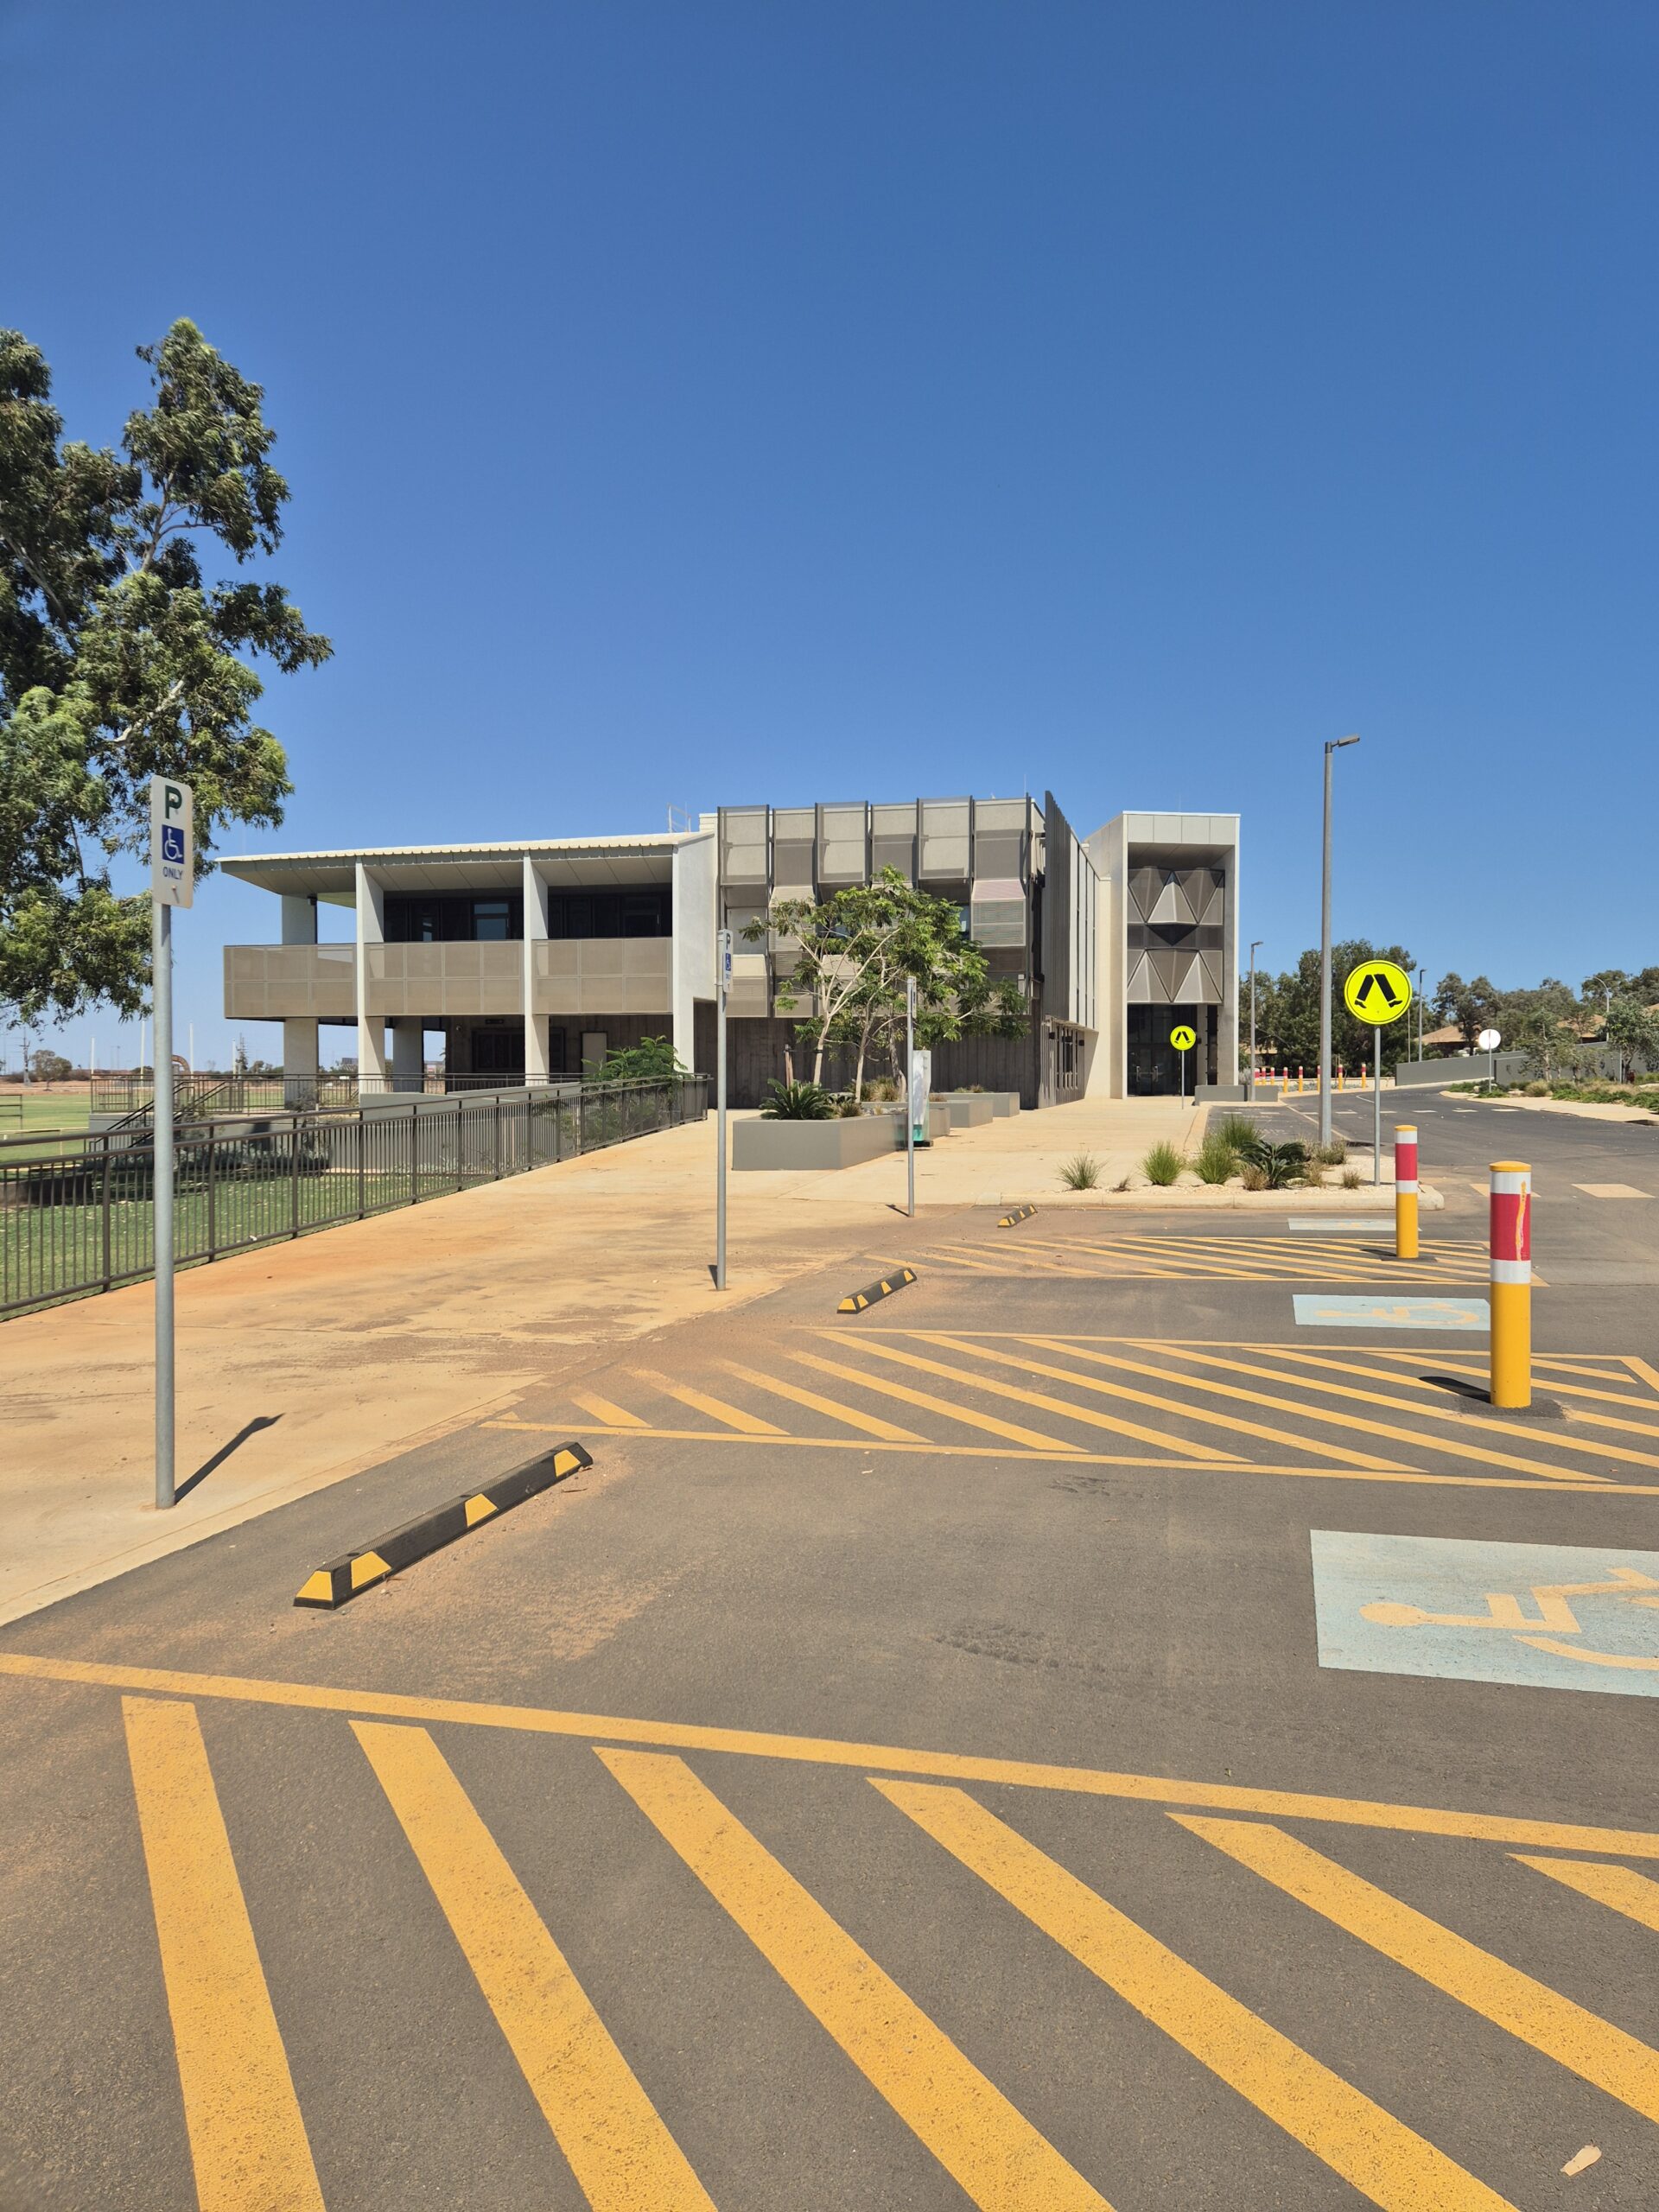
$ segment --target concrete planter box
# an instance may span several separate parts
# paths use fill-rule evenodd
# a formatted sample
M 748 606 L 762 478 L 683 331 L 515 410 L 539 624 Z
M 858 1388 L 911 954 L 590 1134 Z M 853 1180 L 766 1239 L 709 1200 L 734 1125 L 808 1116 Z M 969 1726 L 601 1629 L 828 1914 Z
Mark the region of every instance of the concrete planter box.
M 902 1123 L 891 1113 L 818 1121 L 743 1119 L 733 1123 L 733 1170 L 831 1171 L 843 1168 L 889 1154 L 893 1147 L 893 1130 L 897 1127 L 902 1141 Z
M 995 1109 L 992 1095 L 986 1093 L 947 1095 L 942 1102 L 948 1112 L 950 1128 L 973 1128 L 988 1123 L 994 1117 Z

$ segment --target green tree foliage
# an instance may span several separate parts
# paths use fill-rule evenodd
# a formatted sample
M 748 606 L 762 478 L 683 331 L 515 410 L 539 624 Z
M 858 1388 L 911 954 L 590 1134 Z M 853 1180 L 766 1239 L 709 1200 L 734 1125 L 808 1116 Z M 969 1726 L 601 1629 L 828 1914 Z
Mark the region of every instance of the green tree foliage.
M 1013 978 L 992 979 L 984 954 L 963 931 L 958 906 L 919 890 L 889 866 L 868 884 L 849 886 L 827 900 L 784 899 L 744 931 L 748 942 L 763 942 L 770 933 L 790 970 L 776 994 L 777 1007 L 786 1014 L 806 1004 L 810 1009 L 795 1033 L 812 1055 L 812 1082 L 822 1083 L 826 1053 L 837 1046 L 854 1053 L 857 1089 L 872 1054 L 884 1054 L 896 1074 L 900 1071 L 907 981 L 918 986 L 917 1042 L 929 1046 L 969 1035 L 1021 1036 L 1029 1020 L 1026 1000 Z
M 609 1049 L 604 1062 L 591 1080 L 606 1083 L 642 1080 L 667 1080 L 688 1075 L 670 1039 L 662 1036 L 644 1038 L 635 1046 Z
M 329 658 L 330 642 L 309 630 L 279 583 L 260 575 L 207 582 L 203 552 L 214 543 L 240 568 L 276 551 L 289 487 L 267 459 L 276 435 L 263 418 L 263 395 L 182 319 L 156 345 L 137 349 L 151 373 L 153 404 L 130 415 L 118 451 L 65 442 L 45 358 L 17 331 L 0 330 L 0 1004 L 16 1020 L 68 1016 L 100 1000 L 128 1017 L 141 1010 L 149 978 L 149 898 L 118 896 L 111 875 L 118 856 L 148 857 L 148 780 L 158 772 L 193 784 L 200 867 L 225 823 L 275 826 L 290 788 L 283 747 L 252 716 L 264 688 L 249 659 L 263 658 L 289 674 Z
M 1258 1048 L 1272 1064 L 1316 1070 L 1319 1053 L 1319 953 L 1316 947 L 1302 953 L 1294 969 L 1273 977 L 1259 972 L 1256 980 L 1256 1028 Z M 1343 985 L 1351 970 L 1365 961 L 1381 957 L 1412 973 L 1414 962 L 1402 946 L 1375 947 L 1367 940 L 1351 940 L 1332 946 L 1332 1065 L 1357 1068 L 1371 1065 L 1373 1029 L 1350 1014 L 1343 1001 Z M 1384 1062 L 1407 1057 L 1415 1014 L 1408 1013 L 1381 1030 Z M 1241 979 L 1241 1006 L 1248 1020 L 1249 978 Z

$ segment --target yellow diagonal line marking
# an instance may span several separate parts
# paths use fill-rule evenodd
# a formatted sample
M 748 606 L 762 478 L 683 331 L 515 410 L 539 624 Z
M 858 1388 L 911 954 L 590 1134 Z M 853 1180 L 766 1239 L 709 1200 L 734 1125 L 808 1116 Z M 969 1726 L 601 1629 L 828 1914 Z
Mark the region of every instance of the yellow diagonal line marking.
M 247 2212 L 254 2206 L 283 2212 L 323 2212 L 323 2201 L 194 1706 L 127 1696 L 123 1701 L 127 1743 L 200 2212 Z
M 573 1402 L 596 1419 L 610 1427 L 626 1428 L 637 1427 L 643 1428 L 649 1426 L 642 1417 L 631 1413 L 601 1395 L 573 1390 L 570 1394 Z
M 880 1395 L 907 1403 L 1024 1446 L 1068 1454 L 1079 1448 L 1070 1441 L 969 1409 L 944 1399 L 893 1382 L 881 1380 L 860 1369 L 791 1348 L 785 1353 L 790 1358 Z M 860 1338 L 860 1348 L 869 1349 L 868 1340 Z
M 1659 1883 L 1630 1868 L 1604 1862 L 1538 1857 L 1516 1853 L 1520 1862 L 1653 1931 L 1659 1932 Z
M 1313 1422 L 1359 1431 L 1424 1449 L 1541 1476 L 1552 1482 L 1568 1480 L 1604 1484 L 1606 1478 L 1560 1468 L 1510 1453 L 1500 1453 L 1461 1440 L 1376 1421 L 1356 1412 L 1337 1412 L 1300 1401 L 1285 1399 L 1202 1377 L 1184 1376 L 1179 1376 L 1183 1386 L 1287 1412 Z M 1184 1360 L 1274 1381 L 1285 1380 L 1280 1371 L 1224 1359 L 1191 1347 L 1147 1344 L 1143 1349 L 1165 1351 Z M 1174 1379 L 1166 1370 L 1078 1348 L 1077 1355 L 1110 1366 L 1121 1366 L 1166 1381 Z M 1349 1395 L 1363 1398 L 1370 1395 L 1356 1391 Z
M 861 1341 L 859 1349 L 867 1355 L 899 1363 L 979 1390 L 1050 1411 L 1090 1427 L 1158 1444 L 1187 1457 L 1225 1460 L 1238 1458 L 1211 1446 L 1192 1443 L 1040 1392 L 1035 1392 L 885 1344 L 866 1339 Z M 991 1351 L 979 1355 L 979 1348 L 931 1332 L 917 1332 L 918 1340 L 1024 1367 L 1033 1363 Z
M 1431 1355 L 1420 1349 L 1400 1353 L 1380 1347 L 1369 1347 L 1367 1357 L 1420 1363 L 1431 1357 L 1438 1371 L 1484 1381 L 1489 1375 L 1489 1364 L 1447 1357 L 1437 1351 Z M 1547 1378 L 1551 1393 L 1624 1405 L 1641 1410 L 1649 1409 L 1649 1401 L 1634 1392 L 1615 1391 L 1584 1384 L 1561 1382 L 1554 1371 Z M 1534 1355 L 1535 1368 L 1542 1364 Z M 1649 1427 L 1648 1433 L 1659 1433 Z M 1391 1373 L 1388 1379 L 1397 1380 Z
M 1097 1270 L 1066 1268 L 1044 1257 L 1041 1251 L 1033 1249 L 1022 1242 L 1018 1249 L 1012 1249 L 988 1262 L 964 1260 L 959 1247 L 941 1247 L 939 1255 L 950 1263 L 970 1264 L 983 1272 L 1019 1278 L 1040 1274 L 1058 1274 L 1084 1280 L 1097 1280 Z
M 358 1721 L 353 1726 L 488 2004 L 589 2205 L 597 2212 L 688 2212 L 713 2205 L 454 1775 L 426 1730 Z
M 1285 1347 L 1274 1355 L 1298 1363 L 1387 1382 L 1399 1389 L 1409 1389 L 1444 1399 L 1446 1394 L 1421 1377 L 1342 1362 L 1330 1356 Z M 1574 1408 L 1574 1421 L 1659 1440 L 1659 1430 L 1654 1425 L 1607 1415 L 1586 1408 Z M 1445 1405 L 1427 1406 L 1406 1400 L 1378 1401 L 1396 1403 L 1411 1411 L 1431 1412 L 1438 1418 L 1455 1420 L 1489 1430 L 1505 1433 L 1505 1424 L 1459 1412 Z M 1659 1457 L 1598 1442 L 1594 1447 L 1599 1453 L 1659 1468 Z M 1565 1448 L 1573 1448 L 1572 1438 L 1541 1436 L 1538 1440 Z M 1551 1389 L 1571 1390 L 1576 1386 L 1557 1384 L 1551 1379 Z M 1329 1384 L 1310 1384 L 1311 1388 L 1332 1389 Z
M 1659 2052 L 1273 1826 L 1175 1814 L 1173 1819 L 1395 1963 L 1653 2121 L 1659 2121 Z
M 1629 1483 L 1610 1485 L 1595 1478 L 1545 1481 L 1519 1475 L 1478 1475 L 1414 1469 L 1382 1461 L 1360 1465 L 1280 1465 L 1233 1457 L 1202 1459 L 1096 1452 L 1061 1441 L 1043 1448 L 972 1445 L 927 1440 L 901 1443 L 874 1438 L 800 1435 L 750 1436 L 705 1428 L 629 1427 L 614 1431 L 593 1423 L 583 1435 L 715 1444 L 728 1451 L 748 1446 L 777 1452 L 829 1450 L 962 1459 L 976 1457 L 1046 1465 L 1090 1465 L 1242 1478 L 1270 1477 L 1306 1480 L 1381 1481 L 1415 1486 L 1467 1487 L 1586 1494 L 1622 1499 L 1659 1496 L 1659 1486 Z M 480 1426 L 522 1433 L 569 1435 L 569 1422 L 539 1423 L 505 1417 L 483 1421 Z M 1297 1448 L 1331 1458 L 1338 1449 L 1322 1440 L 1296 1440 Z M 873 1377 L 818 1362 L 825 1372 L 849 1375 L 866 1388 L 875 1388 Z M 942 1408 L 946 1402 L 887 1386 L 887 1394 Z M 1236 1416 L 1225 1425 L 1236 1433 L 1249 1433 L 1249 1425 Z M 814 1363 L 810 1356 L 793 1351 L 787 1356 Z
M 1404 1471 L 1395 1461 L 1261 1424 L 1236 1414 L 1213 1413 L 1184 1397 L 1160 1396 L 1127 1384 L 1083 1374 L 1071 1368 L 1048 1368 L 1033 1360 L 1030 1353 L 1012 1354 L 979 1344 L 965 1347 L 982 1357 L 1023 1367 L 1034 1365 L 1047 1376 L 1103 1395 L 1168 1411 L 1197 1424 L 1222 1428 L 1232 1434 L 1245 1434 L 1338 1459 L 1369 1473 L 1395 1474 Z M 1033 1334 L 1019 1340 L 1038 1350 L 1124 1366 L 1184 1389 L 1189 1378 L 1128 1361 L 1117 1362 L 1065 1340 Z M 1262 1398 L 1263 1404 L 1280 1402 Z
M 728 1370 L 757 1389 L 766 1390 L 884 1440 L 915 1446 L 926 1441 L 916 1433 L 848 1406 L 842 1402 L 730 1361 L 721 1363 Z
M 512 1731 L 545 1736 L 642 1745 L 1067 1792 L 1166 1806 L 1181 1805 L 1290 1819 L 1335 1821 L 1391 1831 L 1444 1835 L 1534 1848 L 1659 1859 L 1659 1833 L 1252 1788 L 1241 1783 L 1205 1782 L 861 1742 L 383 1691 L 368 1688 L 194 1672 L 0 1650 L 0 1676 L 143 1693 L 158 1697 L 208 1698 L 264 1707 Z
M 1258 2016 L 959 1789 L 873 1778 L 874 1786 L 950 1853 L 1167 2036 L 1385 2212 L 1512 2212 L 1510 2203 Z
M 1101 2196 L 678 1758 L 598 1748 L 598 1756 L 661 1834 L 816 2019 L 976 2206 L 993 2212 L 1111 2212 Z
M 1000 1263 L 967 1256 L 951 1248 L 942 1248 L 938 1256 L 941 1263 L 949 1266 L 957 1266 L 974 1271 L 995 1274 L 1002 1272 Z
M 785 1433 L 782 1429 L 720 1399 L 645 1370 L 635 1370 L 636 1375 L 668 1395 L 741 1433 L 779 1437 Z
M 1624 1363 L 1634 1375 L 1649 1384 L 1656 1393 L 1659 1395 L 1659 1370 L 1642 1357 L 1633 1355 L 1624 1355 Z
M 1460 1429 L 1475 1428 L 1505 1435 L 1513 1433 L 1509 1424 L 1498 1420 L 1465 1414 L 1446 1406 L 1426 1405 L 1344 1384 L 1316 1381 L 1300 1373 L 1287 1377 L 1281 1370 L 1222 1358 L 1193 1351 L 1183 1351 L 1181 1357 L 1279 1382 L 1287 1382 L 1352 1402 L 1370 1403 L 1426 1419 L 1456 1423 Z M 1540 1446 L 1572 1452 L 1592 1448 L 1599 1456 L 1617 1459 L 1650 1467 L 1659 1467 L 1658 1457 L 1598 1440 L 1592 1446 L 1579 1440 L 1529 1429 L 1527 1441 Z M 1582 1480 L 1582 1471 L 1565 1471 L 1511 1455 L 1498 1455 L 1436 1433 L 1415 1440 L 1461 1456 L 1478 1457 L 1492 1463 L 1515 1466 L 1559 1478 L 1565 1473 L 1574 1472 Z M 1272 1353 L 1301 1358 L 1287 1347 L 1272 1347 Z M 1399 1378 L 1389 1375 L 1385 1378 L 1399 1386 Z

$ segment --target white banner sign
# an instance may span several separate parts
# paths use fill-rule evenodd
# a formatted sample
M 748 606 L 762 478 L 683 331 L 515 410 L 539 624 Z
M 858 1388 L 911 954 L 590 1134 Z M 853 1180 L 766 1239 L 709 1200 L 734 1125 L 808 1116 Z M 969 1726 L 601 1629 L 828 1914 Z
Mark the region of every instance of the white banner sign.
M 152 899 L 159 905 L 190 907 L 194 899 L 194 794 L 191 787 L 179 781 L 157 776 L 151 779 L 150 795 L 151 837 L 150 842 Z
M 930 1049 L 922 1048 L 912 1051 L 909 1080 L 909 1103 L 915 1141 L 928 1141 L 928 1103 L 931 1081 L 931 1056 Z

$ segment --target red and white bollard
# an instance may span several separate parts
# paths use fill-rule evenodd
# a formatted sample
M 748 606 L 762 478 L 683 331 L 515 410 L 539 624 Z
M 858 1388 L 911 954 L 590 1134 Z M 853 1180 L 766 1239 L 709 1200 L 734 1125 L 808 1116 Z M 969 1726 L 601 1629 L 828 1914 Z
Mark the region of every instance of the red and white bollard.
M 1395 1127 L 1394 1149 L 1395 1204 L 1396 1258 L 1413 1259 L 1419 1257 L 1418 1183 L 1418 1133 L 1415 1125 L 1400 1124 Z
M 1490 1400 L 1494 1408 L 1524 1408 L 1530 1404 L 1530 1236 L 1531 1186 L 1529 1165 L 1512 1161 L 1491 1164 L 1490 1194 Z

